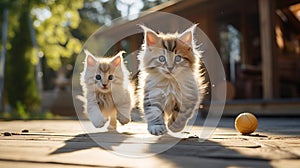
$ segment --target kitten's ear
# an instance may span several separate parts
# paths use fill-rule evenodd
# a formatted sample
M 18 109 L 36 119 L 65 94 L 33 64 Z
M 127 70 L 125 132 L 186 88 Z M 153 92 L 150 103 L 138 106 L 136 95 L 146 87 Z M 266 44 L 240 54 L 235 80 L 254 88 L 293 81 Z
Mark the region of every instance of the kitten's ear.
M 185 43 L 189 45 L 190 46 L 192 46 L 194 42 L 193 34 L 194 34 L 195 29 L 197 26 L 197 24 L 195 24 L 189 28 L 181 34 L 179 36 L 179 40 L 180 40 Z
M 86 58 L 85 63 L 89 66 L 95 66 L 97 64 L 97 60 L 89 51 L 85 49 L 84 51 L 86 55 Z
M 144 31 L 144 36 L 145 40 L 144 44 L 145 42 L 146 46 L 150 46 L 154 45 L 158 42 L 159 38 L 157 34 L 154 31 L 147 27 L 143 25 L 139 25 Z
M 127 52 L 124 51 L 121 51 L 117 54 L 116 55 L 113 59 L 111 63 L 116 67 L 120 65 L 122 61 L 122 55 Z

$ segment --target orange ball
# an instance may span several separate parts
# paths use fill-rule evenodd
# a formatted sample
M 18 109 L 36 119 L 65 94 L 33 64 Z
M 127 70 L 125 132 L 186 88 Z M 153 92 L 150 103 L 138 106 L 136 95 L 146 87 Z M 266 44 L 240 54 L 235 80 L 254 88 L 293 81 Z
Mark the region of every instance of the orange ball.
M 257 129 L 258 125 L 258 121 L 256 117 L 253 114 L 249 113 L 240 113 L 235 120 L 235 127 L 237 131 L 243 134 L 250 134 L 254 132 Z

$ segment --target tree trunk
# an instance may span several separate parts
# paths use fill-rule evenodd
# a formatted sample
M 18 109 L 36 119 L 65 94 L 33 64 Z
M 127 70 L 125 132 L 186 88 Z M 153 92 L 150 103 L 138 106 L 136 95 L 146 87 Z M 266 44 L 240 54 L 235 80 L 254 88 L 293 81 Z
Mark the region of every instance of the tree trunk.
M 1 44 L 2 42 L 2 47 L 0 61 L 0 111 L 3 111 L 4 109 L 4 105 L 3 100 L 4 94 L 3 90 L 5 81 L 5 69 L 6 51 L 7 34 L 8 24 L 8 10 L 6 7 L 3 12 L 3 16 L 2 31 L 2 39 Z

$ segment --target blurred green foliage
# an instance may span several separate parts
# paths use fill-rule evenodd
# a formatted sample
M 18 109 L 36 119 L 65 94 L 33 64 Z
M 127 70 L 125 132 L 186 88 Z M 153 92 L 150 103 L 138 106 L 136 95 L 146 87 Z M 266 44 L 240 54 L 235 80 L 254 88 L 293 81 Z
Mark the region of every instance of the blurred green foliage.
M 78 10 L 83 7 L 83 0 L 78 0 L 74 1 L 70 0 L 57 1 L 53 0 L 17 0 L 13 1 L 7 0 L 2 0 L 0 3 L 0 21 L 3 22 L 3 13 L 4 9 L 8 9 L 9 13 L 8 20 L 8 37 L 6 47 L 7 51 L 6 58 L 5 85 L 6 99 L 12 108 L 13 109 L 23 114 L 28 111 L 35 111 L 39 110 L 40 102 L 36 79 L 37 74 L 35 66 L 40 56 L 44 56 L 47 67 L 56 70 L 62 65 L 62 60 L 77 54 L 81 51 L 81 41 L 73 36 L 71 30 L 77 28 L 80 22 L 80 18 Z M 30 28 L 33 26 L 36 36 L 32 36 Z M 34 40 L 36 40 L 38 46 L 34 46 Z
M 18 110 L 18 103 L 24 104 L 26 106 L 26 110 L 33 110 L 37 109 L 39 105 L 40 99 L 38 95 L 37 86 L 35 80 L 35 67 L 33 66 L 32 55 L 35 55 L 36 52 L 31 42 L 29 30 L 29 25 L 28 18 L 29 10 L 24 6 L 20 11 L 20 16 L 18 19 L 18 23 L 23 26 L 16 27 L 14 32 L 15 36 L 10 40 L 12 47 L 8 50 L 8 54 L 6 62 L 6 79 L 6 87 L 8 102 L 13 108 Z
M 24 119 L 34 117 L 27 113 L 39 111 L 41 99 L 37 89 L 37 76 L 36 65 L 40 59 L 44 76 L 43 79 L 44 89 L 53 89 L 54 85 L 53 83 L 56 71 L 62 66 L 67 65 L 74 65 L 77 55 L 81 51 L 83 43 L 102 25 L 108 25 L 115 19 L 121 16 L 121 9 L 118 8 L 118 3 L 127 4 L 129 9 L 130 3 L 143 3 L 141 10 L 145 10 L 168 0 L 140 0 L 128 2 L 124 0 L 0 0 L 0 26 L 3 22 L 3 13 L 4 9 L 8 9 L 9 13 L 8 20 L 8 36 L 6 46 L 7 51 L 6 55 L 5 72 L 5 102 L 10 104 L 12 108 L 12 112 L 3 114 L 10 116 L 16 116 Z M 30 27 L 33 27 L 35 36 L 33 37 L 30 31 Z M 101 48 L 101 43 L 99 44 L 94 44 L 97 48 Z M 33 38 L 37 43 L 38 47 L 34 45 Z M 2 45 L 0 45 L 0 50 L 2 50 Z
M 70 58 L 74 54 L 78 54 L 81 50 L 81 42 L 71 34 L 71 30 L 76 29 L 81 21 L 79 14 L 77 10 L 83 7 L 83 0 L 69 0 L 57 1 L 51 0 L 38 2 L 38 3 L 32 5 L 31 12 L 33 19 L 33 24 L 36 30 L 36 38 L 41 50 L 47 59 L 47 65 L 55 70 L 62 66 L 61 58 Z
M 32 19 L 32 23 L 34 27 L 37 41 L 41 52 L 42 50 L 41 56 L 46 56 L 48 66 L 56 70 L 62 65 L 60 58 L 70 58 L 74 54 L 78 54 L 80 51 L 82 46 L 80 41 L 72 35 L 71 31 L 77 28 L 81 20 L 79 14 L 78 10 L 83 7 L 83 0 L 65 0 L 61 1 L 51 0 L 17 0 L 13 1 L 9 0 L 2 0 L 0 3 L 0 18 L 2 22 L 3 9 L 6 8 L 9 10 L 8 37 L 8 41 L 5 47 L 10 50 L 16 46 L 12 46 L 11 41 L 15 38 L 17 38 L 16 33 L 19 28 L 23 29 L 25 25 L 22 25 L 19 18 L 21 17 L 22 11 L 27 10 L 30 12 L 28 13 Z M 36 55 L 32 55 L 31 60 L 32 63 L 36 63 L 37 59 Z M 29 20 L 26 17 L 24 22 Z M 28 33 L 30 32 L 21 31 L 24 33 Z

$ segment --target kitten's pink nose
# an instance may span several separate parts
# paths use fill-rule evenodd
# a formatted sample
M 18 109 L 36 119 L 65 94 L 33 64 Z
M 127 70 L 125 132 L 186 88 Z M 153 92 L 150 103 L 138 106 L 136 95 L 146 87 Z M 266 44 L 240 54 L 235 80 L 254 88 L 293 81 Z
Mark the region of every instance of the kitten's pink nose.
M 107 86 L 107 84 L 102 84 L 105 89 Z

